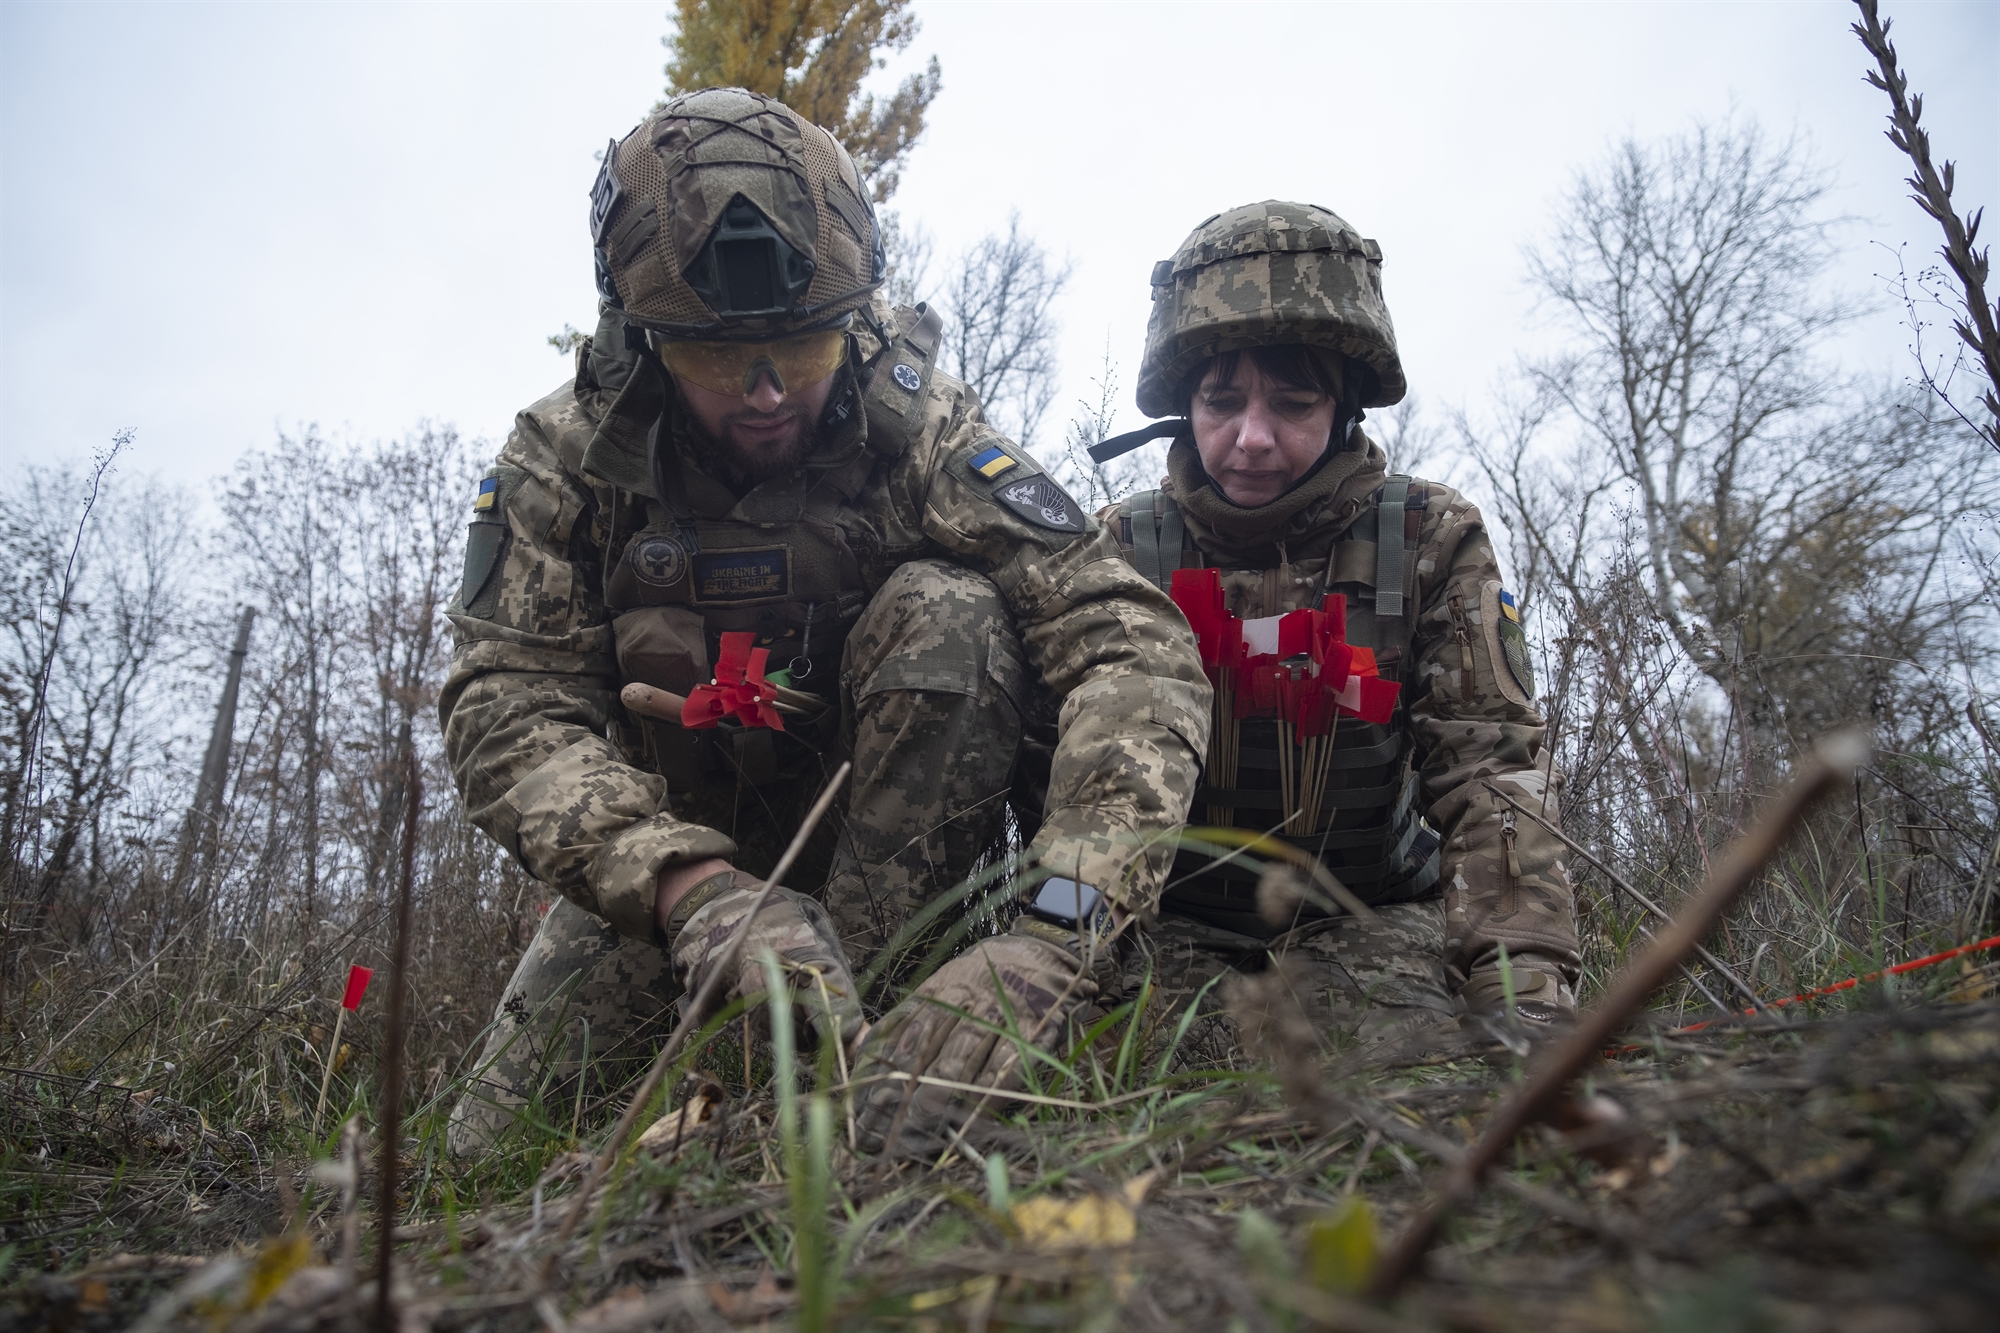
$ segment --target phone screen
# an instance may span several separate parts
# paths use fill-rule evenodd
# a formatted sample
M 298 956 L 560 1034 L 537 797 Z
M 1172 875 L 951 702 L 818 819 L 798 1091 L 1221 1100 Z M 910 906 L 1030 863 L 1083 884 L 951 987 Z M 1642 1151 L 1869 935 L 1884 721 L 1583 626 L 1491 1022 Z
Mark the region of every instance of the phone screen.
M 1094 886 L 1079 883 L 1071 878 L 1055 877 L 1044 882 L 1033 903 L 1034 910 L 1038 913 L 1070 922 L 1084 922 L 1095 912 L 1101 897 Z

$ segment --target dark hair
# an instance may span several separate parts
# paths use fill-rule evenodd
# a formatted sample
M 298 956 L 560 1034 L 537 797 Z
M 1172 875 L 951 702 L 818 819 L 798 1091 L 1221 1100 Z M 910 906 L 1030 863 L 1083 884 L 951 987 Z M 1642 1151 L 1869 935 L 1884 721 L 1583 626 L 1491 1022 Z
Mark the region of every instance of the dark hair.
M 1289 343 L 1222 352 L 1202 362 L 1183 375 L 1176 388 L 1174 400 L 1181 416 L 1189 415 L 1194 394 L 1212 371 L 1219 383 L 1228 383 L 1234 377 L 1245 350 L 1262 374 L 1286 387 L 1321 392 L 1339 401 L 1343 396 L 1323 361 L 1303 344 Z

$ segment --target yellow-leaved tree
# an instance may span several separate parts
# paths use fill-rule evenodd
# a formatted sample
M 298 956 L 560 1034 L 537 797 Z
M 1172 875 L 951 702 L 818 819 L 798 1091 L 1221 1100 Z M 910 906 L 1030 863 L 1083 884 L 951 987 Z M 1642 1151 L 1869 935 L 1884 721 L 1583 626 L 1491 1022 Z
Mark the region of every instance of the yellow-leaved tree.
M 735 86 L 776 98 L 834 135 L 850 151 L 879 204 L 894 194 L 903 163 L 924 129 L 924 113 L 942 86 L 936 57 L 883 100 L 861 90 L 867 75 L 887 64 L 881 53 L 907 50 L 920 27 L 906 0 L 676 0 L 676 30 L 662 40 L 673 56 L 666 68 L 668 96 L 714 86 Z

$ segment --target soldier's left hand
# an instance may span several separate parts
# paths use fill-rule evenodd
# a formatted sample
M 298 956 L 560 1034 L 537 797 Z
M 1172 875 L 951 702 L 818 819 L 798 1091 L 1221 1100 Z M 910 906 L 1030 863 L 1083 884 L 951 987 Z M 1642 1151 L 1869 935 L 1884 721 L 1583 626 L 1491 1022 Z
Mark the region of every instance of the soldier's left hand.
M 858 1146 L 865 1152 L 934 1150 L 976 1110 L 1006 1104 L 1005 1092 L 1020 1088 L 1028 1046 L 1051 1050 L 1068 1037 L 1069 1019 L 1087 1004 L 1121 984 L 1117 960 L 1108 939 L 1088 948 L 1075 933 L 1023 916 L 1008 934 L 987 938 L 942 967 L 867 1033 L 855 1057 L 854 1080 L 859 1088 L 855 1116 Z M 971 1085 L 994 1093 L 970 1092 L 944 1084 Z

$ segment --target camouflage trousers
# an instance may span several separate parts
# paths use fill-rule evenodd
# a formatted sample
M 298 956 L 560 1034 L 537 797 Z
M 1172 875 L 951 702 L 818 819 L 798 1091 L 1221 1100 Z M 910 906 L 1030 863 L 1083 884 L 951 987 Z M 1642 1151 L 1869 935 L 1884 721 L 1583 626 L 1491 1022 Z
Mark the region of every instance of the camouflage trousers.
M 1038 815 L 1037 767 L 1054 714 L 1028 667 L 1017 629 L 996 587 L 982 576 L 944 561 L 917 561 L 900 567 L 873 596 L 847 640 L 841 665 L 839 737 L 807 772 L 760 784 L 722 773 L 698 792 L 675 793 L 676 812 L 727 832 L 738 844 L 737 868 L 768 874 L 826 774 L 845 756 L 855 764 L 843 804 L 818 855 L 802 857 L 788 887 L 821 895 L 859 972 L 924 905 L 956 886 L 1000 843 L 1010 802 L 1027 825 Z M 586 1084 L 618 1088 L 671 1026 L 678 989 L 664 951 L 652 942 L 621 936 L 607 923 L 563 899 L 550 910 L 510 980 L 450 1129 L 452 1151 L 463 1154 L 488 1148 L 532 1105 L 545 1120 L 566 1123 Z
M 1377 907 L 1375 921 L 1345 916 L 1315 922 L 1265 945 L 1174 912 L 1171 901 L 1164 905 L 1158 927 L 1142 940 L 1141 951 L 1126 967 L 1149 966 L 1166 1013 L 1177 1015 L 1188 1005 L 1199 1003 L 1200 1013 L 1174 1056 L 1180 1068 L 1232 1064 L 1241 1046 L 1235 1024 L 1226 1011 L 1223 996 L 1230 974 L 1264 971 L 1276 957 L 1289 958 L 1307 992 L 1297 997 L 1331 1052 L 1356 1051 L 1379 1056 L 1412 1055 L 1447 1040 L 1455 1028 L 1452 989 L 1445 962 L 1446 914 L 1440 897 Z

